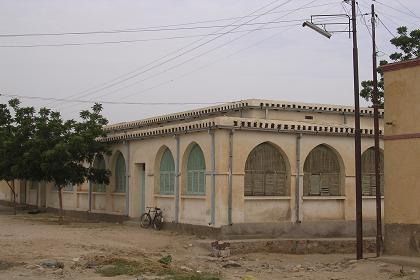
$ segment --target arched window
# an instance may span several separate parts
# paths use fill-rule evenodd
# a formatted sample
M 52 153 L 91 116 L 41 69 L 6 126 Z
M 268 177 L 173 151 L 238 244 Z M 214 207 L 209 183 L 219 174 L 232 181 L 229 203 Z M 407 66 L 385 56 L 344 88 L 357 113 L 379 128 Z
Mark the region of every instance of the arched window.
M 205 162 L 203 153 L 200 147 L 196 144 L 194 144 L 189 153 L 187 161 L 187 171 L 186 194 L 197 195 L 205 195 Z
M 374 149 L 375 148 L 371 147 L 362 154 L 362 191 L 363 195 L 368 196 L 372 196 L 376 195 L 376 190 L 375 167 L 375 154 Z M 381 195 L 383 195 L 384 179 L 384 165 L 383 154 L 381 150 L 379 155 L 380 165 L 380 185 Z
M 98 155 L 95 159 L 94 164 L 94 168 L 104 170 L 106 169 L 105 161 L 102 155 Z M 106 192 L 106 185 L 102 183 L 103 184 L 97 183 L 95 183 L 92 185 L 94 193 L 95 192 Z
M 262 143 L 252 150 L 247 159 L 245 166 L 245 181 L 244 192 L 245 196 L 283 196 L 287 194 L 287 180 L 285 160 L 279 151 L 272 145 L 268 143 Z
M 173 157 L 169 149 L 167 148 L 166 148 L 162 156 L 160 163 L 160 175 L 159 180 L 160 189 L 159 189 L 161 194 L 174 194 L 175 171 L 175 166 Z
M 337 196 L 341 195 L 340 178 L 340 167 L 337 155 L 335 154 L 333 150 L 325 145 L 319 145 L 312 150 L 307 157 L 304 164 L 304 195 L 311 196 L 324 196 L 326 195 Z
M 120 192 L 122 193 L 126 191 L 126 169 L 125 160 L 122 154 L 120 152 L 116 159 L 115 168 L 115 192 Z

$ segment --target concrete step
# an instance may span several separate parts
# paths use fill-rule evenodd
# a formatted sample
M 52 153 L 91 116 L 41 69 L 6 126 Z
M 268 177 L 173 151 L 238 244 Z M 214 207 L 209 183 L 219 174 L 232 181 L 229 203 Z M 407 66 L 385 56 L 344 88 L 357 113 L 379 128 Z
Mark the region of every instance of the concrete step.
M 298 240 L 307 239 L 328 239 L 324 237 L 304 236 L 299 236 L 295 237 L 287 236 L 280 236 L 273 234 L 266 234 L 262 233 L 260 234 L 246 234 L 242 235 L 240 234 L 236 235 L 234 234 L 224 235 L 223 234 L 221 239 L 226 240 L 237 240 L 258 239 L 288 239 L 294 240 L 300 239 Z M 366 239 L 375 238 L 374 236 L 368 236 L 364 235 L 365 240 Z M 348 238 L 352 239 L 349 237 L 338 237 L 341 238 Z
M 355 253 L 356 249 L 356 240 L 353 238 L 295 238 L 274 238 L 270 239 L 242 239 L 222 240 L 230 243 L 231 255 L 257 252 L 281 253 L 288 254 L 348 254 Z M 364 252 L 369 253 L 376 252 L 375 238 L 364 238 L 363 244 Z M 211 250 L 211 242 L 215 240 L 197 240 L 196 244 L 202 247 Z

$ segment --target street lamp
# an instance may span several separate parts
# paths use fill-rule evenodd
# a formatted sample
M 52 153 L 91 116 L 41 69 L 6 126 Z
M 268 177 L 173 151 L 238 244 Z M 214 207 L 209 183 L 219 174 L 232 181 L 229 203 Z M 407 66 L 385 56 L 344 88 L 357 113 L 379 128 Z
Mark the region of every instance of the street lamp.
M 347 15 L 347 16 L 351 22 L 351 30 L 347 31 L 340 30 L 332 32 L 349 32 L 353 33 L 353 65 L 354 99 L 354 104 L 355 126 L 354 132 L 355 146 L 355 168 L 356 202 L 356 239 L 357 259 L 363 259 L 363 241 L 362 218 L 362 191 L 361 168 L 361 142 L 360 119 L 359 89 L 358 59 L 357 37 L 356 16 L 356 0 L 351 0 L 352 11 L 351 18 Z M 331 33 L 324 30 L 312 22 L 313 15 L 311 18 L 311 22 L 307 22 L 303 23 L 303 27 L 307 26 L 326 37 L 331 38 Z M 344 24 L 346 23 L 337 22 L 339 23 L 323 23 L 324 26 L 328 24 L 335 25 Z M 318 15 L 318 17 L 335 17 L 338 15 Z M 348 22 L 350 28 L 350 22 L 349 23 Z
M 328 38 L 329 40 L 332 35 L 332 34 L 323 29 L 312 23 L 307 21 L 306 21 L 301 25 L 304 27 L 306 26 L 310 28 L 324 36 Z

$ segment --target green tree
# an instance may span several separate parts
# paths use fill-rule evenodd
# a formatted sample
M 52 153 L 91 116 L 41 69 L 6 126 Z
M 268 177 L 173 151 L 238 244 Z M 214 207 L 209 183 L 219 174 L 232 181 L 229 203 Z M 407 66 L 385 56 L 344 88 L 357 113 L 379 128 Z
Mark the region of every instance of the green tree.
M 20 103 L 18 99 L 13 99 L 8 102 L 9 107 L 5 104 L 0 104 L 0 180 L 6 181 L 11 191 L 13 198 L 14 211 L 16 215 L 16 199 L 15 180 L 26 180 L 30 177 L 30 173 L 24 166 L 25 159 L 24 158 L 28 150 L 33 134 L 34 129 L 33 124 L 35 110 L 31 107 L 20 107 Z M 10 107 L 14 110 L 11 112 L 9 108 Z
M 15 198 L 14 180 L 41 181 L 53 183 L 57 187 L 59 199 L 59 222 L 63 222 L 62 189 L 67 185 L 79 185 L 89 180 L 95 183 L 109 184 L 110 171 L 96 168 L 93 163 L 96 156 L 110 153 L 107 143 L 100 140 L 107 135 L 103 128 L 108 122 L 101 114 L 102 108 L 101 104 L 94 104 L 91 110 L 85 110 L 80 113 L 80 121 L 70 120 L 63 120 L 60 113 L 42 107 L 37 113 L 33 107 L 21 107 L 18 99 L 11 99 L 8 106 L 0 103 L 0 180 L 6 180 Z M 9 107 L 13 108 L 13 112 L 9 111 Z
M 395 46 L 398 50 L 389 56 L 391 62 L 396 62 L 408 60 L 420 57 L 420 29 L 415 29 L 408 33 L 407 27 L 403 26 L 397 28 L 398 37 L 397 36 L 390 40 L 391 44 Z M 372 102 L 373 98 L 373 80 L 367 80 L 361 82 L 362 89 L 359 95 L 366 100 Z M 377 70 L 381 78 L 378 81 L 378 99 L 380 107 L 383 108 L 384 102 L 384 83 L 383 74 L 379 67 Z M 389 62 L 385 60 L 380 60 L 380 66 L 384 65 Z
M 108 184 L 109 180 L 110 171 L 106 170 L 102 170 L 94 167 L 93 162 L 97 155 L 109 153 L 108 145 L 100 139 L 106 135 L 103 126 L 107 124 L 107 120 L 101 115 L 102 107 L 100 104 L 96 104 L 92 107 L 92 111 L 85 110 L 80 113 L 81 121 L 68 120 L 63 122 L 59 113 L 43 108 L 36 119 L 36 124 L 37 130 L 34 137 L 34 150 L 32 158 L 39 155 L 41 173 L 43 181 L 52 182 L 57 189 L 59 198 L 59 221 L 61 224 L 63 220 L 62 195 L 62 191 L 65 186 L 70 185 L 76 186 L 89 180 L 95 183 Z M 38 173 L 34 168 L 34 174 Z

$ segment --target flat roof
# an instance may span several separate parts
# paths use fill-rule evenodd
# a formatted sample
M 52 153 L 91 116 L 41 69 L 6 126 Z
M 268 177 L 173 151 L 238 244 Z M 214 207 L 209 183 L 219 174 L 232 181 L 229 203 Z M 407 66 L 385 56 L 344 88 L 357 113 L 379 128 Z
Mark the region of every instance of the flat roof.
M 416 58 L 416 59 L 392 63 L 381 66 L 380 69 L 384 72 L 394 71 L 403 69 L 408 68 L 420 66 L 420 58 Z

